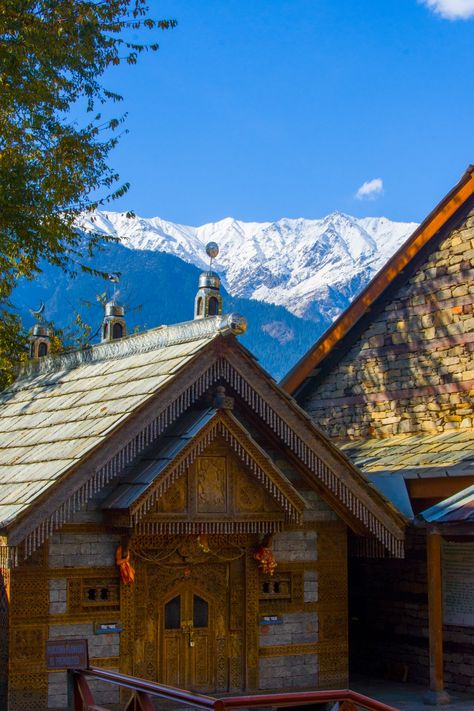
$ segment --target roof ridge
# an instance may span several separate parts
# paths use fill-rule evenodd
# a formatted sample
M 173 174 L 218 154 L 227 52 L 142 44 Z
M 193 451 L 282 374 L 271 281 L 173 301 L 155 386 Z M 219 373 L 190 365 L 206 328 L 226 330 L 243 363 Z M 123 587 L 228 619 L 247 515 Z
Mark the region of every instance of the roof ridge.
M 474 165 L 470 164 L 459 181 L 428 215 L 364 288 L 280 381 L 280 386 L 289 393 L 293 395 L 315 368 L 319 367 L 337 345 L 346 337 L 350 338 L 351 331 L 369 309 L 383 294 L 396 278 L 411 262 L 419 252 L 431 239 L 435 237 L 446 224 L 474 194 Z
M 227 315 L 220 315 L 180 323 L 167 326 L 163 325 L 146 331 L 109 342 L 97 344 L 86 348 L 33 360 L 27 362 L 20 367 L 17 380 L 6 390 L 10 391 L 23 384 L 25 380 L 36 375 L 52 373 L 64 370 L 71 370 L 84 364 L 116 359 L 205 338 L 212 338 L 218 335 L 241 334 L 246 330 L 246 319 L 238 313 L 232 313 Z

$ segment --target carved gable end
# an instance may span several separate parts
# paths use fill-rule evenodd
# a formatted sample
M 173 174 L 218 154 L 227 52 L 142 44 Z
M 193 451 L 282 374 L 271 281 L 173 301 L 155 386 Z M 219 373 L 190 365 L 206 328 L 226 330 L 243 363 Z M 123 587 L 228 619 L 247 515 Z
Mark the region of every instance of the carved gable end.
M 153 507 L 144 517 L 139 526 L 149 531 L 153 528 L 164 530 L 168 523 L 174 531 L 173 523 L 192 524 L 200 524 L 201 530 L 209 525 L 214 527 L 234 523 L 240 531 L 244 528 L 252 529 L 252 524 L 267 522 L 270 529 L 278 529 L 286 516 L 284 506 L 271 495 L 253 473 L 248 465 L 242 462 L 222 435 L 218 435 L 214 441 L 202 452 L 188 468 L 155 503 Z

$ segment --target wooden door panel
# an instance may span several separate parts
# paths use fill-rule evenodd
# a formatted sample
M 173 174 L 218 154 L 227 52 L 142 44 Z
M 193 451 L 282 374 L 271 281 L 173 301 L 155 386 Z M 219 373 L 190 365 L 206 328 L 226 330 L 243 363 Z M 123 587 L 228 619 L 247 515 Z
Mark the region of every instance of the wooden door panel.
M 174 632 L 165 632 L 164 637 L 162 660 L 162 678 L 164 684 L 181 688 L 185 688 L 184 668 L 183 659 L 183 637 L 181 631 Z
M 194 631 L 194 647 L 190 648 L 189 663 L 190 661 L 190 672 L 189 676 L 190 688 L 196 691 L 209 691 L 214 689 L 214 681 L 213 664 L 215 664 L 215 656 L 213 652 L 210 634 L 202 631 Z

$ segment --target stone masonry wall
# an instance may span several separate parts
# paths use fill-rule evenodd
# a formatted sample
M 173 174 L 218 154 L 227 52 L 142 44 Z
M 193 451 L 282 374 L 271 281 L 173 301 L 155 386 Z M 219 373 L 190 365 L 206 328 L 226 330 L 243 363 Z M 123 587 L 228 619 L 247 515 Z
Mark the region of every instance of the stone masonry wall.
M 261 625 L 259 639 L 260 649 L 259 672 L 259 689 L 264 690 L 286 690 L 316 687 L 318 683 L 318 659 L 315 646 L 318 641 L 318 615 L 315 606 L 318 594 L 316 565 L 317 557 L 317 530 L 291 530 L 274 535 L 272 542 L 272 549 L 278 566 L 274 576 L 276 581 L 281 571 L 293 571 L 292 575 L 301 575 L 294 567 L 303 568 L 301 580 L 301 590 L 296 591 L 294 577 L 291 584 L 291 597 L 286 600 L 262 600 L 264 614 L 277 616 L 279 624 Z
M 53 624 L 49 626 L 49 639 L 59 638 L 64 639 L 70 638 L 87 639 L 91 664 L 94 664 L 94 658 L 119 657 L 119 634 L 94 634 L 93 624 L 89 623 L 77 624 L 68 623 L 66 624 Z M 48 673 L 48 709 L 67 709 L 66 671 Z M 119 690 L 113 685 L 88 681 L 97 704 L 119 704 Z
M 115 562 L 115 550 L 119 542 L 118 535 L 91 533 L 73 533 L 65 531 L 54 534 L 49 544 L 49 558 L 50 576 L 48 581 L 49 601 L 49 622 L 48 635 L 50 639 L 71 637 L 88 639 L 89 653 L 92 665 L 104 659 L 119 658 L 120 633 L 95 634 L 93 620 L 87 620 L 87 616 L 97 619 L 97 612 L 93 609 L 73 612 L 75 619 L 82 616 L 83 620 L 79 623 L 73 622 L 69 617 L 73 611 L 68 609 L 68 585 L 71 578 L 68 574 L 68 570 L 80 568 L 88 572 L 88 579 L 94 580 L 100 570 L 110 570 L 116 577 Z M 48 676 L 48 709 L 62 709 L 66 707 L 66 672 L 50 672 Z M 101 683 L 90 683 L 97 704 L 117 704 L 119 700 L 118 692 L 113 686 Z M 99 614 L 100 619 L 108 623 L 120 621 L 120 612 L 103 610 Z
M 319 379 L 311 389 L 302 396 L 300 403 L 329 435 L 336 438 L 385 437 L 396 434 L 424 432 L 434 433 L 457 428 L 473 427 L 474 364 L 474 209 L 469 214 L 451 233 L 444 237 L 404 286 L 402 286 L 341 361 Z
M 57 638 L 87 638 L 89 642 L 89 653 L 92 664 L 109 668 L 118 667 L 120 633 L 97 633 L 93 623 L 120 623 L 119 575 L 115 563 L 115 549 L 120 539 L 117 535 L 98 530 L 85 532 L 65 528 L 12 571 L 12 587 L 10 611 L 11 620 L 9 632 L 9 670 L 8 711 L 63 711 L 66 707 L 66 672 L 47 672 L 45 656 L 45 640 Z M 99 704 L 115 705 L 119 700 L 113 686 L 101 684 L 96 690 L 96 699 Z
M 411 529 L 406 536 L 406 560 L 384 559 L 372 560 L 352 559 L 350 576 L 352 629 L 351 634 L 351 652 L 352 670 L 396 680 L 406 680 L 429 687 L 428 606 L 426 567 L 426 540 L 424 532 Z M 445 683 L 448 690 L 474 693 L 474 628 L 445 625 L 443 631 L 444 665 Z
M 281 690 L 338 687 L 347 685 L 347 623 L 346 530 L 346 526 L 335 517 L 305 523 L 304 530 L 288 530 L 273 536 L 272 547 L 277 565 L 273 578 L 267 578 L 266 590 L 277 584 L 275 599 L 267 594 L 260 600 L 261 619 L 259 640 L 260 650 L 259 668 L 260 680 L 259 685 L 261 690 Z M 272 617 L 269 624 L 265 624 L 266 616 Z M 292 595 L 285 595 L 289 589 Z

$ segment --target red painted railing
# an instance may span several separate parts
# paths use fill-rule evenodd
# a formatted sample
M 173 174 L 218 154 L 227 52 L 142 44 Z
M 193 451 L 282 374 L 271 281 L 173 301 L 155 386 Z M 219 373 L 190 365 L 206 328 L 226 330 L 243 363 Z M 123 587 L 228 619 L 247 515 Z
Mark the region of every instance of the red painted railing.
M 91 667 L 83 670 L 68 670 L 68 711 L 107 711 L 107 709 L 96 704 L 87 680 L 88 676 L 131 691 L 131 696 L 123 711 L 153 711 L 152 698 L 160 698 L 207 711 L 230 711 L 234 709 L 247 708 L 298 706 L 312 704 L 332 703 L 334 711 L 357 711 L 361 708 L 365 711 L 399 711 L 398 709 L 348 689 L 342 690 L 267 694 L 218 698 L 202 695 L 106 670 Z

